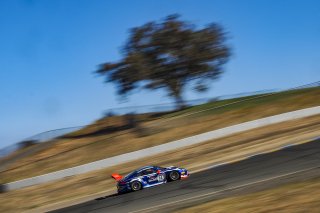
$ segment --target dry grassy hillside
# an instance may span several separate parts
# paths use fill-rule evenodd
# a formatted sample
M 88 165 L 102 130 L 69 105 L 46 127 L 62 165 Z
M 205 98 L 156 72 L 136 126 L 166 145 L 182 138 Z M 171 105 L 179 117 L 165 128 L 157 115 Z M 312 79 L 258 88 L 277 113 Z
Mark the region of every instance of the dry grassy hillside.
M 58 139 L 48 148 L 33 155 L 21 159 L 12 164 L 8 169 L 0 174 L 0 182 L 7 182 L 34 176 L 94 161 L 132 151 L 153 146 L 212 130 L 243 122 L 294 110 L 320 105 L 320 87 L 298 90 L 275 94 L 258 99 L 248 101 L 240 102 L 243 98 L 224 100 L 200 105 L 179 111 L 165 114 L 148 114 L 138 115 L 134 118 L 130 118 L 122 116 L 116 116 L 101 119 L 83 129 Z M 219 108 L 221 106 L 232 103 L 232 102 L 239 102 L 227 106 Z

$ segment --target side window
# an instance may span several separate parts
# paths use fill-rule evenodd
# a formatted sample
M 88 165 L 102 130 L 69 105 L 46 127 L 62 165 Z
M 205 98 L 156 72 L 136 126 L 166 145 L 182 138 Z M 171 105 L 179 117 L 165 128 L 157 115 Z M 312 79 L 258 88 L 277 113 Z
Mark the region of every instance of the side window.
M 155 172 L 154 169 L 150 168 L 151 169 L 146 169 L 141 172 L 143 176 L 144 175 L 148 175 L 151 174 Z

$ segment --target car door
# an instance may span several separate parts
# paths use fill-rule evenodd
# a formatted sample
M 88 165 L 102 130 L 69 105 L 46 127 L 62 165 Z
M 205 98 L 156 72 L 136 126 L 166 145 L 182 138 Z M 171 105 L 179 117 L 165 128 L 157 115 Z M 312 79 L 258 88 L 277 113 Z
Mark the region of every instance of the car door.
M 146 169 L 142 171 L 141 172 L 143 176 L 144 181 L 148 183 L 147 184 L 151 185 L 155 184 L 159 182 L 157 177 L 158 175 L 155 169 L 153 168 L 149 168 L 147 169 Z

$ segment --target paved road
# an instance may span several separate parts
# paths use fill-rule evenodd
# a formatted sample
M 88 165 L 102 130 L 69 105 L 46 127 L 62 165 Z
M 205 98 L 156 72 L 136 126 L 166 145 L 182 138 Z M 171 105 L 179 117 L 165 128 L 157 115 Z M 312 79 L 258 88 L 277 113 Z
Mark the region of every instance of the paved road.
M 186 180 L 174 182 L 140 191 L 119 196 L 115 195 L 104 197 L 84 203 L 55 211 L 56 212 L 115 212 L 119 213 L 124 212 L 170 212 L 173 210 L 196 204 L 219 199 L 233 195 L 238 195 L 261 190 L 280 185 L 288 182 L 299 181 L 316 177 L 320 177 L 320 140 L 287 148 L 280 151 L 253 157 L 246 160 L 235 163 L 214 168 L 193 174 Z

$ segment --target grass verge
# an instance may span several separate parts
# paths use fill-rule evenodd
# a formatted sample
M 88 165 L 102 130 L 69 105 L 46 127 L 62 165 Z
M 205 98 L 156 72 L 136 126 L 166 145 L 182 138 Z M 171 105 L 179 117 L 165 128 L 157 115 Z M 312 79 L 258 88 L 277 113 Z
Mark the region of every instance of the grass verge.
M 177 213 L 209 212 L 214 213 L 220 213 L 233 212 L 242 213 L 253 212 L 257 213 L 278 212 L 298 213 L 303 212 L 318 213 L 320 208 L 320 178 L 316 178 L 316 179 L 295 183 L 285 185 L 280 187 L 246 195 L 239 196 L 213 201 L 188 208 L 182 209 L 176 212 Z

